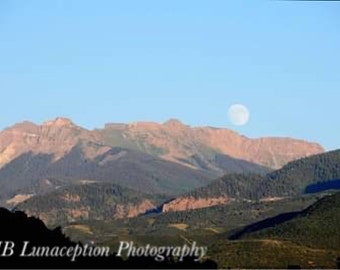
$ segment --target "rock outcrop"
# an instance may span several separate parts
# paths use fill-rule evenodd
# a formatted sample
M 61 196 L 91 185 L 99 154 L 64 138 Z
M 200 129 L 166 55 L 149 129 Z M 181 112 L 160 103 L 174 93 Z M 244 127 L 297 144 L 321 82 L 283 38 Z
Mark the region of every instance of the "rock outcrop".
M 163 205 L 162 212 L 170 212 L 185 211 L 197 209 L 206 208 L 218 205 L 223 205 L 228 203 L 229 199 L 225 196 L 221 196 L 221 197 L 202 198 L 186 197 L 180 197 L 170 202 Z

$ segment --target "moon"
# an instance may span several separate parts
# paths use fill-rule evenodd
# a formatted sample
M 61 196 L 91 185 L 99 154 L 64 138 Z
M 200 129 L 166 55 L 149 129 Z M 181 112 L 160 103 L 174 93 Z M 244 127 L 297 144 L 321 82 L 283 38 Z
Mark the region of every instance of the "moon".
M 230 106 L 228 112 L 228 116 L 229 120 L 233 125 L 240 126 L 246 125 L 248 122 L 250 117 L 250 113 L 248 109 L 245 105 L 239 104 L 234 104 Z

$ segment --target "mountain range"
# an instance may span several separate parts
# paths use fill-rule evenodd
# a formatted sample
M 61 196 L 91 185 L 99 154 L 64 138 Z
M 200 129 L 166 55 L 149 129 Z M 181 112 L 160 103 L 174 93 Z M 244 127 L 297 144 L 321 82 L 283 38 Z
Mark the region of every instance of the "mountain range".
M 93 219 L 102 220 L 135 217 L 156 209 L 164 213 L 171 212 L 187 211 L 221 205 L 283 201 L 290 198 L 298 198 L 309 193 L 309 187 L 317 184 L 321 191 L 339 189 L 340 169 L 339 165 L 340 155 L 340 149 L 291 162 L 282 168 L 264 175 L 254 174 L 229 174 L 213 181 L 209 184 L 192 190 L 174 197 L 170 197 L 166 195 L 148 194 L 148 192 L 138 192 L 134 190 L 105 183 L 95 183 L 79 184 L 68 187 L 64 187 L 46 194 L 30 198 L 16 206 L 32 215 L 38 216 L 49 224 L 67 223 L 81 219 Z
M 79 143 L 83 143 L 85 156 L 91 159 L 108 151 L 110 147 L 119 147 L 136 150 L 190 167 L 211 170 L 224 173 L 223 169 L 218 165 L 218 159 L 217 154 L 243 160 L 269 168 L 276 169 L 293 160 L 323 152 L 325 151 L 320 145 L 290 138 L 267 138 L 251 139 L 240 135 L 233 131 L 226 129 L 207 127 L 190 127 L 177 120 L 170 120 L 162 124 L 150 122 L 139 122 L 128 124 L 106 124 L 104 129 L 88 130 L 75 125 L 71 120 L 64 118 L 57 118 L 39 125 L 27 121 L 8 128 L 0 133 L 0 167 L 5 165 L 24 153 L 30 152 L 42 154 L 53 154 L 54 160 L 60 159 Z M 85 143 L 93 143 L 88 145 Z
M 0 132 L 0 205 L 24 211 L 28 216 L 38 217 L 50 227 L 63 226 L 63 231 L 75 241 L 115 246 L 120 240 L 126 240 L 159 245 L 196 241 L 209 246 L 210 256 L 221 268 L 234 267 L 248 268 L 256 266 L 262 268 L 301 265 L 305 267 L 333 267 L 340 247 L 334 238 L 338 237 L 338 222 L 339 194 L 333 195 L 335 190 L 340 190 L 340 150 L 327 152 L 318 144 L 289 138 L 267 138 L 251 139 L 229 130 L 209 127 L 190 127 L 177 120 L 170 120 L 162 124 L 147 122 L 124 124 L 108 124 L 102 129 L 89 130 L 75 125 L 70 119 L 58 118 L 39 125 L 29 122 L 17 124 Z M 273 250 L 277 251 L 277 256 L 273 256 Z
M 16 206 L 28 214 L 41 217 L 52 227 L 58 224 L 63 225 L 67 234 L 78 241 L 92 241 L 114 245 L 122 239 L 144 243 L 154 243 L 160 245 L 194 241 L 209 245 L 209 257 L 218 263 L 219 268 L 282 268 L 291 267 L 316 268 L 334 268 L 340 255 L 338 217 L 340 193 L 335 193 L 333 189 L 340 189 L 338 183 L 340 169 L 337 165 L 340 154 L 338 150 L 291 162 L 279 170 L 263 175 L 245 174 L 232 174 L 213 181 L 209 185 L 196 189 L 165 203 L 163 198 L 140 193 L 114 185 L 91 183 L 61 188 L 46 195 L 35 196 Z M 155 211 L 145 211 L 138 207 L 144 204 L 140 202 L 146 199 L 154 204 L 161 203 Z M 315 188 L 311 194 L 308 187 L 317 185 L 321 187 L 319 193 L 315 194 Z M 176 209 L 179 204 L 171 203 L 183 201 L 185 207 Z M 184 201 L 189 197 L 192 201 Z M 219 201 L 215 198 L 225 198 Z
M 230 130 L 207 127 L 190 127 L 177 120 L 170 120 L 162 124 L 147 122 L 142 122 L 127 124 L 108 124 L 102 129 L 88 130 L 74 124 L 71 120 L 64 118 L 57 118 L 39 125 L 26 121 L 5 129 L 0 134 L 0 201 L 3 206 L 7 202 L 12 205 L 36 194 L 43 194 L 66 185 L 93 182 L 108 182 L 120 185 L 140 191 L 154 194 L 177 195 L 208 184 L 212 180 L 223 175 L 233 173 L 248 173 L 265 174 L 274 169 L 279 168 L 290 161 L 315 154 L 325 152 L 319 144 L 286 138 L 269 138 L 251 139 L 240 135 Z

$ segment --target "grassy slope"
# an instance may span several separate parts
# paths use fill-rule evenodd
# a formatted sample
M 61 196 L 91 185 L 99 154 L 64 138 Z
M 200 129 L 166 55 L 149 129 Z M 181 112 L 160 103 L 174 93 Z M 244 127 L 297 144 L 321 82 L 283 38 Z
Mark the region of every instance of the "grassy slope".
M 288 241 L 269 240 L 266 239 L 262 240 L 231 241 L 221 240 L 215 243 L 210 247 L 209 252 L 211 258 L 218 263 L 219 268 L 241 268 L 264 269 L 268 268 L 275 269 L 285 269 L 290 265 L 299 265 L 302 269 L 315 268 L 321 268 L 334 269 L 336 266 L 336 259 L 340 254 L 340 253 L 334 250 L 320 249 L 315 249 L 304 246 L 298 245 Z

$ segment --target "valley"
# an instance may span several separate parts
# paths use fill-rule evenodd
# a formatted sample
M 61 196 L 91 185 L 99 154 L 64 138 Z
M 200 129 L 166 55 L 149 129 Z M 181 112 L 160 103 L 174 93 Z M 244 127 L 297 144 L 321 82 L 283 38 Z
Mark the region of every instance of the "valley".
M 221 268 L 284 268 L 297 265 L 307 268 L 332 268 L 339 253 L 337 215 L 339 198 L 340 160 L 340 150 L 326 152 L 317 144 L 282 138 L 260 139 L 248 139 L 228 130 L 209 128 L 192 128 L 173 119 L 163 124 L 151 123 L 109 124 L 103 129 L 90 131 L 77 126 L 67 119 L 58 118 L 40 126 L 30 123 L 19 124 L 0 133 L 0 145 L 2 149 L 2 166 L 0 170 L 0 202 L 3 206 L 22 211 L 43 221 L 51 229 L 61 227 L 65 235 L 77 242 L 116 247 L 120 241 L 132 241 L 139 245 L 181 245 L 194 242 L 208 247 L 207 259 L 211 259 Z

